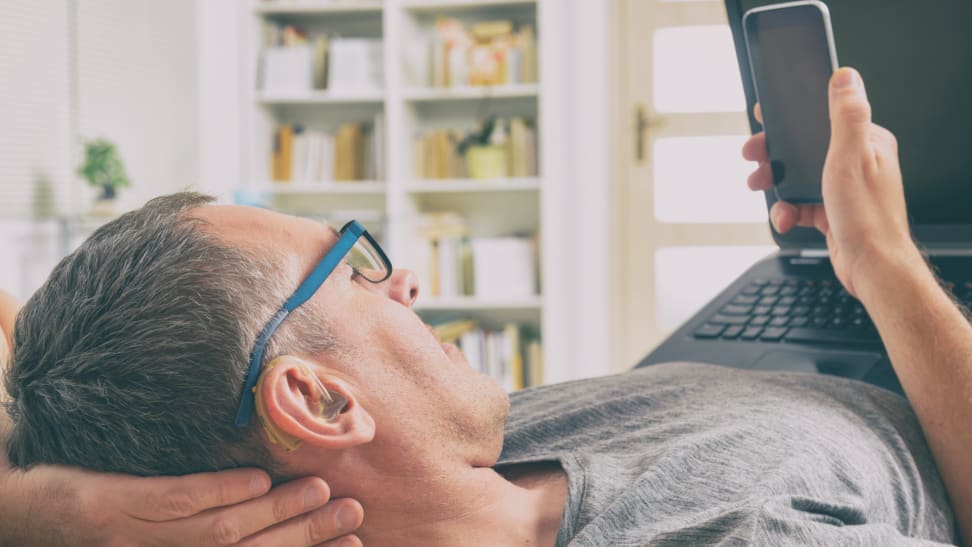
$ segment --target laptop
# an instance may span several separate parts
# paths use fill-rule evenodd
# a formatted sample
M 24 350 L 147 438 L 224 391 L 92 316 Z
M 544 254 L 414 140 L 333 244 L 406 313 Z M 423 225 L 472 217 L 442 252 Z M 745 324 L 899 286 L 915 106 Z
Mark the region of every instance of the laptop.
M 948 289 L 965 305 L 972 306 L 972 73 L 972 3 L 967 0 L 823 0 L 829 7 L 840 64 L 857 68 L 865 80 L 875 122 L 890 129 L 897 136 L 909 214 L 914 235 Z M 779 251 L 753 265 L 640 362 L 637 367 L 672 361 L 704 362 L 749 369 L 792 370 L 829 374 L 860 380 L 902 393 L 881 341 L 864 308 L 843 289 L 832 271 L 823 237 L 813 229 L 796 228 L 784 235 L 772 232 Z M 743 38 L 742 17 L 748 9 L 782 2 L 759 0 L 724 0 L 750 114 L 756 100 Z M 751 131 L 760 131 L 757 122 L 750 116 Z M 767 208 L 775 202 L 771 192 L 766 194 Z M 739 192 L 749 191 L 740 179 Z

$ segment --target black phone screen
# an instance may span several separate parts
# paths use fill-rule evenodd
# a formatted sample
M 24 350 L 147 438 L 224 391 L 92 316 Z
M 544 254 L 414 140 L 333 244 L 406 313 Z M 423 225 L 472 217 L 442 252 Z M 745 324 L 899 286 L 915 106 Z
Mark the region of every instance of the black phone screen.
M 745 19 L 746 35 L 758 101 L 762 112 L 768 150 L 778 198 L 796 203 L 821 202 L 821 179 L 830 136 L 828 104 L 828 83 L 834 69 L 825 19 L 819 8 L 813 5 L 799 5 L 784 8 L 750 12 Z

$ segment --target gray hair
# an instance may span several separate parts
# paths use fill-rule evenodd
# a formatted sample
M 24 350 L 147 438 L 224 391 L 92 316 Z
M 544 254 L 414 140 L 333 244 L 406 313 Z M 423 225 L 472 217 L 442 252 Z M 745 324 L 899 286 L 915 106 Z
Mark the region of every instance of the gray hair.
M 5 381 L 11 400 L 6 409 L 14 423 L 6 445 L 11 463 L 23 468 L 38 463 L 60 463 L 99 470 L 147 475 L 178 474 L 251 465 L 274 471 L 274 465 L 257 427 L 237 428 L 233 424 L 251 348 L 259 331 L 295 287 L 284 286 L 274 265 L 276 258 L 234 247 L 215 235 L 189 210 L 213 200 L 200 194 L 182 193 L 158 198 L 104 226 L 56 267 L 47 281 L 29 300 L 17 318 L 12 362 Z M 270 342 L 265 360 L 283 351 L 314 354 L 333 347 L 323 315 L 310 302 L 290 316 Z

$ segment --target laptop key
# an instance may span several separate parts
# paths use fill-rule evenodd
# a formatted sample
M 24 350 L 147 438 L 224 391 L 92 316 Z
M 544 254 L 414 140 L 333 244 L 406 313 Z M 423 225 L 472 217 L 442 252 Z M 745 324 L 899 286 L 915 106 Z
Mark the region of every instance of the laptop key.
M 740 295 L 733 299 L 732 303 L 738 305 L 753 305 L 758 301 L 758 297 L 750 295 Z
M 866 344 L 870 345 L 879 343 L 879 339 L 876 335 L 866 331 L 856 331 L 806 328 L 792 328 L 785 334 L 784 340 L 791 342 L 833 344 L 837 343 L 852 344 Z
M 776 316 L 769 322 L 769 326 L 774 327 L 779 327 L 786 326 L 789 320 L 789 318 L 785 316 Z
M 756 315 L 750 320 L 749 325 L 752 326 L 763 326 L 767 324 L 770 320 L 770 316 L 766 315 Z
M 793 317 L 790 321 L 790 327 L 803 327 L 807 325 L 809 321 L 809 318 L 804 316 Z
M 745 295 L 755 295 L 759 293 L 761 289 L 761 286 L 752 284 L 743 289 L 741 292 Z
M 818 317 L 813 317 L 810 324 L 814 327 L 822 328 L 826 327 L 829 323 L 829 319 L 825 316 L 816 316 Z
M 726 328 L 723 332 L 721 336 L 724 339 L 734 339 L 738 337 L 744 329 L 744 327 L 739 325 L 733 325 Z
M 777 341 L 781 339 L 786 333 L 788 329 L 784 327 L 769 327 L 771 328 L 766 328 L 760 336 L 760 340 L 771 341 Z
M 725 328 L 723 325 L 705 324 L 694 332 L 695 337 L 700 338 L 715 338 L 719 336 Z
M 747 323 L 750 317 L 736 315 L 736 316 L 717 314 L 709 319 L 709 323 L 717 325 L 742 325 Z
M 762 327 L 748 327 L 741 333 L 740 338 L 746 340 L 754 340 L 759 337 L 759 336 L 762 331 Z
M 731 304 L 724 307 L 720 310 L 720 313 L 726 315 L 746 315 L 750 314 L 752 310 L 752 306 L 748 306 L 734 305 Z

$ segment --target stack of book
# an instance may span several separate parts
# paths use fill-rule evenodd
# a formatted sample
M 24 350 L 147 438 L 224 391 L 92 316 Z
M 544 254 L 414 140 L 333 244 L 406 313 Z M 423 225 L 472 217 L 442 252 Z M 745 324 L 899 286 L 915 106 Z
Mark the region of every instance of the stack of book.
M 470 171 L 466 157 L 460 154 L 458 148 L 469 132 L 456 129 L 436 129 L 416 135 L 413 141 L 413 158 L 414 176 L 419 179 L 435 180 L 465 178 L 470 176 Z M 509 177 L 529 177 L 538 175 L 538 158 L 536 133 L 532 123 L 524 118 L 515 117 L 508 119 L 496 119 L 493 135 L 489 140 L 489 146 L 497 148 L 502 156 L 500 160 L 504 166 L 499 170 Z
M 484 301 L 499 301 L 529 298 L 537 294 L 537 256 L 535 238 L 514 236 L 504 237 L 492 237 L 470 236 L 465 219 L 455 212 L 427 213 L 419 217 L 416 247 L 412 254 L 412 267 L 429 296 L 439 298 L 452 298 L 462 296 L 471 296 Z
M 356 91 L 381 89 L 383 85 L 383 43 L 379 39 L 330 37 L 322 33 L 311 38 L 302 28 L 288 24 L 276 23 L 267 26 L 261 76 L 261 88 L 264 92 L 290 94 L 319 90 Z
M 475 320 L 456 320 L 432 325 L 443 342 L 454 343 L 460 347 L 472 368 L 493 378 L 507 391 L 513 391 L 543 384 L 543 362 L 542 349 L 539 339 L 523 326 L 513 323 L 508 323 L 498 330 L 482 328 Z
M 297 124 L 280 125 L 275 132 L 271 163 L 271 179 L 276 182 L 308 182 L 378 180 L 384 180 L 384 116 L 379 112 L 371 122 L 341 124 L 334 133 Z
M 426 71 L 429 75 L 428 85 L 436 87 L 483 86 L 506 85 L 537 82 L 538 76 L 536 37 L 532 26 L 525 24 L 516 29 L 511 21 L 506 20 L 478 22 L 468 27 L 456 19 L 441 16 L 436 22 L 435 31 L 430 47 L 431 67 Z
M 472 259 L 468 228 L 465 220 L 460 214 L 449 212 L 421 214 L 418 221 L 418 238 L 413 254 L 413 267 L 422 287 L 426 287 L 428 296 L 439 298 L 450 298 L 460 296 L 470 296 L 474 294 L 472 274 Z

